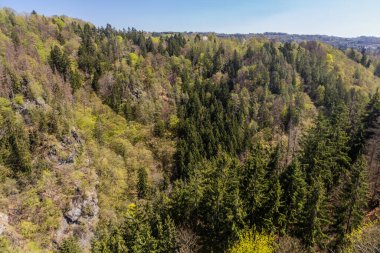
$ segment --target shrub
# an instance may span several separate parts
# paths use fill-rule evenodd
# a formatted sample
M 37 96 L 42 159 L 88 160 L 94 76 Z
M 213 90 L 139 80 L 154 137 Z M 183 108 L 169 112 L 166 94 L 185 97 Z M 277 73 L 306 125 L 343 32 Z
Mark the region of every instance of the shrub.
M 229 252 L 232 253 L 269 253 L 274 252 L 274 239 L 272 235 L 268 235 L 261 233 L 250 231 L 245 231 L 247 232 L 243 232 L 239 237 L 239 240 L 230 248 Z
M 74 237 L 70 237 L 66 239 L 65 239 L 62 244 L 60 248 L 60 253 L 81 253 L 82 251 L 77 241 Z
M 35 224 L 29 221 L 22 221 L 20 225 L 20 231 L 23 236 L 27 238 L 32 238 L 37 231 L 38 230 L 38 226 Z
M 14 98 L 14 102 L 18 104 L 19 105 L 23 105 L 24 104 L 24 100 L 22 95 L 21 94 L 17 94 Z
M 347 237 L 347 245 L 343 252 L 357 253 L 355 252 L 377 252 L 380 248 L 380 240 L 379 242 L 380 234 L 380 223 L 377 221 L 373 222 L 369 222 L 360 227 L 355 230 L 349 235 Z

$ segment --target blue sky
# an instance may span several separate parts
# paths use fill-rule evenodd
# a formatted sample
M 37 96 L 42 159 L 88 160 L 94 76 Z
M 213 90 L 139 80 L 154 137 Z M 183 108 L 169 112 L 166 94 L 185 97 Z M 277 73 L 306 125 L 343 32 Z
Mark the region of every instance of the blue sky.
M 104 1 L 96 0 L 0 0 L 0 7 L 9 7 L 21 13 L 36 10 L 39 14 L 50 15 L 65 15 L 82 19 L 93 23 L 98 26 L 104 26 L 108 23 L 118 28 L 135 27 L 140 30 L 153 31 L 208 31 L 230 33 L 242 33 L 281 32 L 305 34 L 323 34 L 350 37 L 364 35 L 380 36 L 380 0 L 133 0 L 108 0 Z

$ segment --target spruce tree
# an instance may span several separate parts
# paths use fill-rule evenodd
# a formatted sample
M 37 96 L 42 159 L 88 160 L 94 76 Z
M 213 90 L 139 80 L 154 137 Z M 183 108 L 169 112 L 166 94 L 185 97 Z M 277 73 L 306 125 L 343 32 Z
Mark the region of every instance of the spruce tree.
M 283 192 L 278 176 L 269 181 L 270 186 L 268 187 L 267 194 L 267 200 L 262 211 L 263 221 L 263 226 L 267 232 L 274 232 L 278 231 L 279 234 L 284 234 L 284 230 L 285 216 L 283 213 L 283 205 L 284 207 L 283 198 Z
M 340 202 L 336 211 L 337 217 L 337 222 L 335 225 L 338 234 L 336 243 L 338 247 L 345 242 L 346 235 L 350 233 L 361 224 L 362 220 L 364 216 L 364 209 L 367 203 L 367 193 L 368 193 L 366 172 L 367 168 L 367 163 L 364 156 L 360 156 L 354 164 L 352 164 L 345 186 L 342 191 L 340 198 Z
M 292 163 L 285 172 L 282 179 L 282 183 L 284 190 L 284 198 L 285 228 L 285 232 L 290 232 L 296 235 L 299 231 L 299 227 L 302 217 L 302 212 L 304 211 L 307 193 L 307 185 L 305 181 L 305 176 L 301 168 L 301 165 L 297 157 L 292 161 Z
M 268 182 L 266 178 L 266 170 L 268 163 L 268 155 L 265 151 L 263 145 L 259 143 L 252 149 L 251 155 L 248 159 L 246 163 L 242 168 L 241 177 L 241 197 L 243 201 L 244 207 L 247 213 L 247 218 L 249 226 L 263 226 L 263 218 L 262 214 L 264 205 L 267 203 L 268 199 L 267 190 L 268 192 Z
M 138 171 L 138 176 L 137 189 L 138 197 L 140 198 L 144 198 L 147 196 L 148 188 L 148 175 L 146 169 L 143 167 L 141 167 Z
M 311 179 L 311 183 L 308 190 L 308 194 L 307 198 L 306 205 L 303 215 L 303 232 L 302 236 L 304 241 L 307 246 L 311 249 L 317 245 L 323 248 L 325 247 L 325 242 L 328 237 L 326 233 L 327 228 L 329 224 L 329 221 L 327 217 L 327 200 L 326 193 L 322 178 L 320 175 Z

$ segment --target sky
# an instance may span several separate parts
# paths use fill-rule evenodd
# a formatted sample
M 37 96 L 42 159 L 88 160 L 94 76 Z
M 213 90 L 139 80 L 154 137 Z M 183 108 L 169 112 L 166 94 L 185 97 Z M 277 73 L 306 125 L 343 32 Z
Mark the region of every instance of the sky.
M 117 28 L 135 27 L 139 30 L 152 31 L 173 31 L 180 32 L 189 31 L 198 32 L 243 33 L 281 32 L 289 33 L 334 35 L 345 37 L 354 37 L 363 35 L 380 37 L 380 0 L 133 0 L 107 0 L 103 1 L 97 0 L 0 0 L 0 7 L 9 7 L 20 13 L 29 13 L 33 10 L 40 14 L 48 16 L 55 15 L 65 15 L 88 21 L 98 26 L 104 26 L 108 23 Z

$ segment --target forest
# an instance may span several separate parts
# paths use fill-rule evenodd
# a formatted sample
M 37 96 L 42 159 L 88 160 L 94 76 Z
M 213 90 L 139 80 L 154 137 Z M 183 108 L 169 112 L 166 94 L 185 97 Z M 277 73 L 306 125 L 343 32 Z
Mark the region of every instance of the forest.
M 65 16 L 46 17 L 35 12 L 20 15 L 4 7 L 0 12 L 0 252 L 53 252 L 68 253 L 91 252 L 157 252 L 229 252 L 233 253 L 252 252 L 378 252 L 380 245 L 380 57 L 362 49 L 339 49 L 318 41 L 288 42 L 258 38 L 219 37 L 215 34 L 179 33 L 150 33 L 131 28 L 120 30 L 110 25 L 99 27 L 87 22 Z

